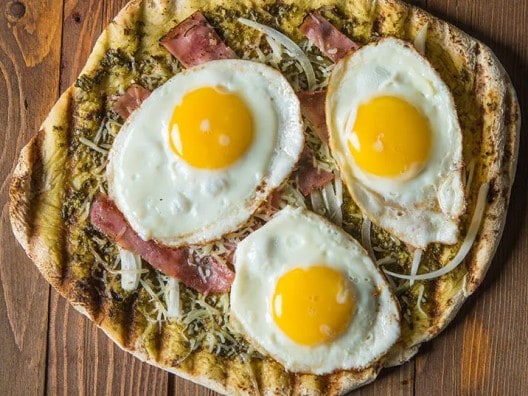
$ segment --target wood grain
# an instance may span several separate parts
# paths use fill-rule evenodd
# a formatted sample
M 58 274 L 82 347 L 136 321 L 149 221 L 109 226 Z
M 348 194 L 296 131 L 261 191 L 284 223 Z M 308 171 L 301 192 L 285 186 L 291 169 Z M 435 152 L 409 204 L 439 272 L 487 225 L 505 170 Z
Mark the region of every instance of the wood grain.
M 7 199 L 10 175 L 19 152 L 31 136 L 38 131 L 39 125 L 58 96 L 57 81 L 59 77 L 62 2 L 33 0 L 28 2 L 7 1 L 0 4 L 0 115 L 0 122 L 2 126 L 0 168 L 0 208 L 1 212 L 0 233 L 1 237 L 0 252 L 0 362 L 0 394 L 36 394 L 43 393 L 45 382 L 47 331 L 49 287 L 15 241 L 9 224 Z
M 127 1 L 121 0 L 66 0 L 62 1 L 4 0 L 0 5 L 0 125 L 6 126 L 0 147 L 0 206 L 1 210 L 0 277 L 0 394 L 31 395 L 38 394 L 129 395 L 152 394 L 212 396 L 216 393 L 145 364 L 123 352 L 89 321 L 72 309 L 67 302 L 52 291 L 18 246 L 11 233 L 7 215 L 7 193 L 10 173 L 19 151 L 37 129 L 59 94 L 72 84 L 88 56 L 98 34 Z M 527 143 L 523 135 L 517 177 L 503 240 L 486 279 L 445 332 L 424 347 L 417 358 L 401 367 L 385 370 L 375 382 L 352 394 L 361 395 L 452 395 L 523 394 L 528 388 L 528 338 L 526 334 L 528 319 L 524 314 L 528 301 L 528 265 L 528 226 L 527 221 L 528 159 L 523 153 Z M 483 0 L 416 0 L 412 2 L 453 23 L 490 46 L 504 65 L 517 88 L 522 110 L 528 106 L 528 86 L 525 81 L 528 70 L 528 0 L 513 0 L 509 2 L 490 2 Z
M 73 309 L 73 308 L 52 289 L 51 295 L 49 329 L 49 350 L 47 362 L 47 393 L 51 395 L 66 395 L 74 393 L 84 395 L 116 395 L 145 394 L 149 392 L 153 394 L 167 394 L 168 382 L 168 373 L 140 361 L 123 351 L 105 336 L 95 325 Z M 66 90 L 75 80 L 84 65 L 97 38 L 104 28 L 126 3 L 126 1 L 113 1 L 108 3 L 96 0 L 92 1 L 83 1 L 65 0 L 64 7 L 60 91 Z M 71 40 L 74 36 L 77 40 Z
M 528 318 L 524 313 L 528 303 L 527 278 L 528 226 L 526 220 L 527 206 L 526 197 L 528 174 L 526 151 L 526 116 L 523 116 L 518 170 L 503 238 L 484 283 L 470 299 L 445 333 L 432 341 L 416 359 L 416 394 L 446 394 L 477 395 L 500 394 L 506 395 L 521 394 L 527 389 L 528 363 L 526 356 L 528 349 L 528 340 L 526 333 Z M 528 93 L 525 75 L 528 71 L 528 32 L 524 27 L 528 19 L 528 1 L 499 2 L 427 0 L 427 8 L 433 13 L 453 23 L 490 46 L 504 65 L 517 90 L 522 110 L 528 105 Z

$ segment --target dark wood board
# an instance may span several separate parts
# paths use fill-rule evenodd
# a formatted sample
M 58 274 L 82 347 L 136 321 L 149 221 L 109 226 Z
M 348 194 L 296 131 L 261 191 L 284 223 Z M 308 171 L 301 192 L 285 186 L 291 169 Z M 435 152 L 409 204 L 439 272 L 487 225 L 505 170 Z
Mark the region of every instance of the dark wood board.
M 70 307 L 43 279 L 12 236 L 7 213 L 7 196 L 10 176 L 19 151 L 38 127 L 59 95 L 74 81 L 100 32 L 126 2 L 122 0 L 19 0 L 3 0 L 0 4 L 0 125 L 5 126 L 0 147 L 0 236 L 0 395 L 110 394 L 213 395 L 210 391 L 143 363 L 122 351 L 89 321 Z M 360 395 L 481 395 L 488 394 L 515 395 L 525 393 L 528 388 L 528 309 L 528 228 L 527 221 L 528 161 L 526 154 L 526 118 L 523 114 L 519 165 L 503 240 L 484 283 L 468 301 L 446 331 L 424 347 L 416 358 L 403 366 L 384 371 L 376 382 L 353 393 Z M 493 49 L 513 80 L 523 111 L 528 103 L 528 86 L 525 81 L 528 70 L 528 0 L 495 1 L 475 0 L 422 0 L 412 2 L 454 24 L 481 40 Z

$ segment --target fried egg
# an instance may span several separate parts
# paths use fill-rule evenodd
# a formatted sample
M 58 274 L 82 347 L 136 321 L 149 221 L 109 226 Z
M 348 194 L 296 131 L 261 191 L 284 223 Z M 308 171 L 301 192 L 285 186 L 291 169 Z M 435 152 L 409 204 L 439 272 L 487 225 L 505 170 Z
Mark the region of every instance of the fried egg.
M 343 180 L 357 204 L 372 221 L 408 244 L 418 248 L 425 248 L 431 241 L 454 245 L 458 238 L 458 219 L 465 210 L 464 189 L 462 179 L 462 136 L 453 99 L 448 88 L 434 69 L 411 45 L 394 38 L 386 38 L 366 46 L 342 59 L 335 67 L 330 78 L 326 103 L 327 125 L 329 130 L 331 151 L 340 169 Z
M 111 149 L 107 171 L 109 194 L 136 232 L 145 240 L 154 240 L 169 246 L 206 242 L 220 237 L 245 222 L 271 192 L 287 178 L 298 160 L 303 144 L 303 133 L 298 99 L 286 79 L 276 70 L 258 63 L 239 60 L 220 60 L 206 63 L 178 74 L 154 91 L 131 116 L 122 128 Z
M 341 229 L 314 213 L 304 209 L 287 206 L 261 228 L 251 234 L 238 245 L 235 256 L 236 275 L 230 294 L 232 319 L 236 327 L 253 342 L 258 349 L 270 355 L 290 371 L 323 374 L 342 369 L 359 369 L 367 367 L 385 354 L 398 339 L 400 334 L 400 317 L 398 305 L 386 280 L 361 246 Z

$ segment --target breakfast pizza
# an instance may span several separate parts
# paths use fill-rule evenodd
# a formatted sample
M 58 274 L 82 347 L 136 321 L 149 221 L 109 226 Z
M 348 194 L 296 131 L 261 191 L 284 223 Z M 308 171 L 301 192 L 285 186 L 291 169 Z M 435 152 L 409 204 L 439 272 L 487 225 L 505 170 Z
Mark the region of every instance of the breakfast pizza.
M 72 305 L 99 326 L 117 344 L 140 359 L 225 394 L 343 394 L 374 380 L 382 368 L 404 363 L 415 355 L 420 345 L 443 330 L 484 277 L 500 239 L 516 165 L 519 131 L 519 106 L 509 78 L 489 48 L 449 24 L 399 0 L 242 1 L 138 0 L 131 1 L 104 30 L 74 85 L 67 89 L 21 154 L 10 187 L 10 214 L 14 234 L 44 276 Z

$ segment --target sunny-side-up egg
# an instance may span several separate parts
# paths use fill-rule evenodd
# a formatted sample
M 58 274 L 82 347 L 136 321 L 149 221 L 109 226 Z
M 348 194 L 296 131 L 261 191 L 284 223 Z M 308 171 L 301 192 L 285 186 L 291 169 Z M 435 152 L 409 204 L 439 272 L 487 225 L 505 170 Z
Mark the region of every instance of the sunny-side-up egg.
M 291 86 L 279 72 L 267 66 L 254 62 L 238 60 L 220 60 L 206 63 L 179 73 L 154 91 L 132 115 L 122 128 L 113 145 L 109 158 L 107 174 L 110 195 L 136 232 L 145 240 L 153 239 L 165 245 L 176 246 L 213 240 L 235 229 L 251 215 L 275 188 L 287 178 L 298 160 L 304 142 L 299 102 Z
M 342 369 L 360 369 L 368 366 L 383 356 L 400 337 L 400 319 L 399 308 L 386 280 L 360 244 L 342 230 L 318 215 L 304 209 L 287 206 L 261 228 L 251 234 L 238 245 L 235 257 L 236 276 L 231 291 L 231 313 L 234 326 L 249 338 L 258 349 L 270 355 L 290 371 L 323 374 Z
M 425 248 L 431 241 L 454 245 L 458 238 L 458 220 L 465 210 L 464 189 L 462 179 L 462 136 L 453 99 L 449 89 L 429 63 L 411 45 L 394 38 L 386 38 L 366 46 L 342 59 L 336 66 L 330 78 L 326 103 L 327 124 L 329 128 L 331 151 L 339 166 L 344 182 L 359 207 L 374 222 L 408 244 L 418 248 Z

